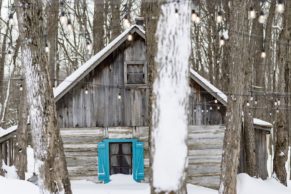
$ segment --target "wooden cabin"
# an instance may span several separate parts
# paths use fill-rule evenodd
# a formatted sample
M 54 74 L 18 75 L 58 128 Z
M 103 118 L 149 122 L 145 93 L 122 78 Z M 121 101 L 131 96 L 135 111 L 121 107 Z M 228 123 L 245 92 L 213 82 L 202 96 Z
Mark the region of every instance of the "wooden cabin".
M 56 103 L 58 120 L 64 144 L 69 173 L 72 179 L 84 179 L 108 183 L 110 179 L 110 175 L 119 173 L 126 174 L 132 174 L 135 181 L 148 181 L 149 175 L 149 153 L 148 102 L 149 90 L 147 72 L 145 33 L 142 29 L 135 25 L 125 31 L 63 81 L 54 91 Z M 224 132 L 225 128 L 224 121 L 227 99 L 226 95 L 193 70 L 189 73 L 191 90 L 189 112 L 189 159 L 188 182 L 209 187 L 217 187 L 219 183 L 220 165 Z M 266 157 L 266 134 L 270 133 L 271 124 L 255 118 L 254 125 L 256 129 L 257 149 L 257 157 L 261 159 Z M 262 172 L 266 172 L 266 160 L 260 160 L 259 167 Z M 128 41 L 128 35 L 134 38 Z

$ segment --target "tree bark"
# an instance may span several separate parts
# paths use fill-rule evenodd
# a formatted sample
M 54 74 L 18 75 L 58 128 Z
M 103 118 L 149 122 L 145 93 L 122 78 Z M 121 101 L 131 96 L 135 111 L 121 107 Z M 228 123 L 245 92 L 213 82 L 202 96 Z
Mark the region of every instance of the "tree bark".
M 104 14 L 104 0 L 95 0 L 94 3 L 94 8 L 93 27 L 93 53 L 96 53 L 101 50 L 104 46 L 104 25 L 105 21 Z
M 289 102 L 288 96 L 284 95 L 285 96 L 279 98 L 281 102 L 284 106 L 284 110 L 277 110 L 280 112 L 276 114 L 275 125 L 276 136 L 275 143 L 275 150 L 273 166 L 274 172 L 276 176 L 280 181 L 283 184 L 287 186 L 287 173 L 285 168 L 285 164 L 287 160 L 288 154 L 288 149 L 289 131 L 287 123 L 288 119 L 288 100 Z M 290 78 L 291 56 L 290 58 L 291 50 L 290 42 L 291 40 L 291 31 L 290 33 L 291 21 L 290 15 L 291 7 L 291 2 L 287 0 L 285 11 L 283 17 L 283 28 L 280 34 L 279 39 L 278 61 L 279 69 L 279 81 L 278 88 L 278 92 L 288 94 L 290 85 Z
M 15 165 L 19 179 L 24 180 L 25 180 L 25 173 L 27 170 L 27 152 L 28 138 L 27 123 L 28 115 L 27 104 L 26 89 L 25 84 L 22 84 L 23 90 L 21 91 L 20 98 L 19 117 L 18 115 L 19 121 L 17 131 L 17 143 L 15 147 Z
M 57 54 L 58 46 L 57 48 L 58 34 L 58 22 L 59 16 L 58 18 L 59 8 L 59 0 L 52 0 L 47 2 L 49 3 L 47 4 L 48 8 L 48 22 L 47 20 L 48 28 L 47 26 L 48 31 L 47 35 L 49 50 L 48 56 L 49 66 L 50 79 L 53 87 L 57 84 L 56 81 L 56 68 L 57 62 L 56 64 Z
M 151 117 L 152 119 L 152 104 L 153 104 L 155 100 L 153 97 L 153 80 L 155 79 L 156 75 L 156 71 L 155 56 L 157 48 L 157 42 L 155 36 L 157 26 L 157 22 L 159 17 L 160 11 L 159 3 L 157 2 L 152 1 L 142 0 L 141 9 L 141 14 L 144 18 L 145 24 L 146 46 L 146 51 L 148 67 L 148 83 L 149 87 L 148 92 L 149 99 L 148 106 L 148 115 L 149 121 L 148 119 L 149 127 L 149 135 L 148 133 L 149 139 L 150 157 L 149 163 L 151 164 L 148 166 L 152 166 L 152 157 L 151 140 L 152 122 Z M 152 184 L 152 168 L 150 168 L 150 174 L 149 172 L 150 181 L 151 186 Z M 152 186 L 151 187 L 151 193 L 154 194 L 155 192 Z
M 63 146 L 57 121 L 55 104 L 53 94 L 52 85 L 50 81 L 48 69 L 48 60 L 45 51 L 44 24 L 43 7 L 43 2 L 40 0 L 35 1 L 29 0 L 20 0 L 16 2 L 19 5 L 26 5 L 24 6 L 17 6 L 17 10 L 19 33 L 21 37 L 21 61 L 24 67 L 26 85 L 29 90 L 27 90 L 27 96 L 29 104 L 29 111 L 32 134 L 32 139 L 34 147 L 34 155 L 36 162 L 36 170 L 38 174 L 38 182 L 40 193 L 56 193 L 61 191 L 64 189 L 66 194 L 71 194 L 70 181 L 69 181 L 67 168 L 63 150 Z
M 246 60 L 246 54 L 244 46 L 246 41 L 246 37 L 239 34 L 244 32 L 247 20 L 247 1 L 232 0 L 228 2 L 231 8 L 230 12 L 229 25 L 229 43 L 227 43 L 231 45 L 229 52 L 229 57 L 228 59 L 229 63 L 230 76 L 229 91 L 227 108 L 226 119 L 226 129 L 224 138 L 222 159 L 221 166 L 221 178 L 219 192 L 221 194 L 236 194 L 236 179 L 240 153 L 240 147 L 241 131 L 242 123 L 243 99 L 242 94 L 244 90 L 244 75 L 240 74 L 243 72 L 244 61 Z
M 111 40 L 112 40 L 118 36 L 121 32 L 120 15 L 120 2 L 121 4 L 120 0 L 110 0 L 111 10 L 112 15 L 111 28 Z

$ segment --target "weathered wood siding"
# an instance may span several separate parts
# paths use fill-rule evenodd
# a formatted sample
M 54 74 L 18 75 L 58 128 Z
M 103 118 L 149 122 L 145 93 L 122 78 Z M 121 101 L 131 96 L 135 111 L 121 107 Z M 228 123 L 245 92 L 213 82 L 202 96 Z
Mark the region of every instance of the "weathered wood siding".
M 215 102 L 215 98 L 195 82 L 192 80 L 190 80 L 190 84 L 191 92 L 189 98 L 189 125 L 219 125 L 224 124 L 225 111 L 226 111 L 225 107 L 219 102 Z
M 91 72 L 70 91 L 57 102 L 58 121 L 61 128 L 76 127 L 93 127 L 136 126 L 146 126 L 148 119 L 147 111 L 148 95 L 148 89 L 146 84 L 134 85 L 129 85 L 125 84 L 124 79 L 125 72 L 124 69 L 125 63 L 132 62 L 144 63 L 146 67 L 145 47 L 144 40 L 138 39 L 130 43 L 124 44 L 113 53 Z M 89 92 L 86 94 L 86 90 Z
M 66 158 L 69 174 L 71 179 L 85 180 L 89 180 L 93 181 L 98 182 L 98 177 L 97 172 L 98 166 L 97 147 L 97 143 L 101 141 L 105 138 L 136 138 L 140 141 L 144 142 L 144 155 L 145 173 L 146 181 L 148 181 L 149 174 L 149 157 L 148 134 L 148 127 L 136 127 L 132 128 L 128 127 L 117 127 L 115 128 L 61 128 L 61 135 L 64 143 L 64 147 Z
M 189 154 L 188 155 L 189 159 L 188 172 L 188 182 L 194 184 L 208 187 L 217 188 L 219 184 L 220 174 L 220 167 L 222 152 L 223 141 L 225 128 L 224 126 L 216 125 L 208 126 L 202 125 L 200 126 L 189 126 L 188 145 L 188 150 Z

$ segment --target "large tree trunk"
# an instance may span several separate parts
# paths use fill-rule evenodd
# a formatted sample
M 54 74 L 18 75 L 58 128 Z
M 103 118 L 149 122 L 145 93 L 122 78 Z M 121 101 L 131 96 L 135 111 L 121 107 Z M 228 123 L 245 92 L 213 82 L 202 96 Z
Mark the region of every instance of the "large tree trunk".
M 59 129 L 57 124 L 56 109 L 48 69 L 48 62 L 45 50 L 45 46 L 43 16 L 43 2 L 40 0 L 36 1 L 24 0 L 18 0 L 17 4 L 27 5 L 28 7 L 17 6 L 18 24 L 22 44 L 21 47 L 21 61 L 24 67 L 24 71 L 26 80 L 27 92 L 27 96 L 29 104 L 29 111 L 32 134 L 32 138 L 34 149 L 34 155 L 36 162 L 36 170 L 38 174 L 38 182 L 40 193 L 56 193 L 64 189 L 66 193 L 70 194 L 71 192 L 66 163 L 64 156 L 63 147 Z
M 186 143 L 188 132 L 188 114 L 189 85 L 188 81 L 189 71 L 189 59 L 191 47 L 190 46 L 190 31 L 191 21 L 190 16 L 191 10 L 189 1 L 175 2 L 170 0 L 161 2 L 161 14 L 159 18 L 156 32 L 157 44 L 157 52 L 155 56 L 156 65 L 155 70 L 157 72 L 153 87 L 153 104 L 152 121 L 151 152 L 153 159 L 152 167 L 153 175 L 152 187 L 154 192 L 159 194 L 172 193 L 183 194 L 187 193 L 186 184 L 187 147 Z
M 15 166 L 17 170 L 18 177 L 23 180 L 25 180 L 25 173 L 27 170 L 27 153 L 28 137 L 28 133 L 27 128 L 28 130 L 27 124 L 28 112 L 27 107 L 26 88 L 24 83 L 22 86 L 23 89 L 20 95 L 20 102 L 19 113 L 20 113 L 18 117 L 19 119 L 17 131 L 17 143 L 15 147 Z
M 120 15 L 120 2 L 121 4 L 120 0 L 110 0 L 111 10 L 112 17 L 111 26 L 111 40 L 112 40 L 118 36 L 121 32 Z
M 229 43 L 227 43 L 231 45 L 229 52 L 229 65 L 230 77 L 229 90 L 227 110 L 226 117 L 226 129 L 224 138 L 223 149 L 222 161 L 221 166 L 221 181 L 219 191 L 220 194 L 236 194 L 236 180 L 238 164 L 240 153 L 240 144 L 242 121 L 242 111 L 243 99 L 242 94 L 244 90 L 244 75 L 240 74 L 243 72 L 244 61 L 246 61 L 246 54 L 245 49 L 242 45 L 246 42 L 247 36 L 242 36 L 239 34 L 244 32 L 247 22 L 247 17 L 248 1 L 233 0 L 229 1 L 229 6 L 231 6 L 229 24 Z
M 149 98 L 148 106 L 149 130 L 149 140 L 151 139 L 152 124 L 152 120 L 150 119 L 152 116 L 152 105 L 154 101 L 152 87 L 153 89 L 153 82 L 156 76 L 156 67 L 155 60 L 154 60 L 157 48 L 157 42 L 155 36 L 157 25 L 158 18 L 160 13 L 160 9 L 159 4 L 158 2 L 143 0 L 142 0 L 141 9 L 141 14 L 144 18 L 145 24 L 146 46 L 146 50 L 148 67 L 148 85 L 150 86 L 148 90 L 147 91 Z M 149 175 L 151 184 L 152 186 L 152 170 L 150 167 L 150 171 Z M 148 166 L 152 166 L 152 153 L 151 155 L 150 153 L 150 158 L 149 163 L 151 164 Z M 150 152 L 151 153 L 151 140 L 149 143 Z M 153 187 L 151 187 L 151 193 L 154 193 Z
M 93 52 L 94 54 L 101 50 L 104 46 L 104 24 L 105 20 L 104 15 L 104 0 L 95 0 L 94 3 L 94 8 L 93 27 Z
M 285 168 L 285 164 L 287 160 L 288 154 L 288 149 L 289 131 L 287 123 L 288 117 L 288 100 L 289 102 L 288 96 L 280 98 L 281 104 L 285 106 L 283 110 L 279 110 L 279 113 L 276 114 L 275 125 L 275 145 L 274 164 L 273 162 L 274 168 L 274 172 L 275 174 L 282 184 L 287 185 L 287 173 Z M 290 26 L 291 28 L 291 20 L 290 16 L 291 8 L 291 2 L 287 0 L 286 4 L 286 8 L 283 17 L 283 28 L 280 34 L 279 39 L 280 42 L 278 54 L 279 74 L 279 81 L 278 88 L 278 92 L 288 94 L 289 90 L 291 59 L 291 49 L 290 44 L 282 44 L 283 42 L 290 43 L 291 39 Z
M 59 16 L 58 18 L 59 8 L 59 0 L 52 0 L 47 2 L 49 3 L 47 4 L 48 8 L 48 25 L 47 30 L 48 28 L 47 38 L 49 49 L 49 54 L 48 52 L 49 59 L 48 57 L 49 64 L 48 68 L 49 68 L 50 79 L 53 87 L 57 84 L 56 79 L 56 64 L 57 54 L 58 46 L 57 48 L 58 32 L 58 22 Z

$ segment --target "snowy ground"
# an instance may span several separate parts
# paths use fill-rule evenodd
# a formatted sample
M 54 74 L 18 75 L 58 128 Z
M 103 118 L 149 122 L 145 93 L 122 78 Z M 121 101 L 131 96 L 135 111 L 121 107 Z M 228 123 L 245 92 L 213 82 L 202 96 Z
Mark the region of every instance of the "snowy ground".
M 124 175 L 115 175 L 111 177 L 112 181 L 107 184 L 96 184 L 92 182 L 86 181 L 72 181 L 72 189 L 74 194 L 135 194 L 150 194 L 149 185 L 145 183 L 137 183 L 132 180 L 132 176 Z M 258 179 L 252 178 L 245 174 L 239 174 L 238 177 L 238 194 L 255 194 L 259 193 L 264 194 L 291 194 L 291 180 L 289 183 L 289 187 L 287 188 L 283 186 L 274 179 L 269 179 L 265 181 Z M 0 182 L 1 194 L 38 194 L 38 188 L 33 184 L 29 182 L 9 178 L 5 178 L 0 176 Z M 187 184 L 188 194 L 217 194 L 218 191 L 198 186 Z

